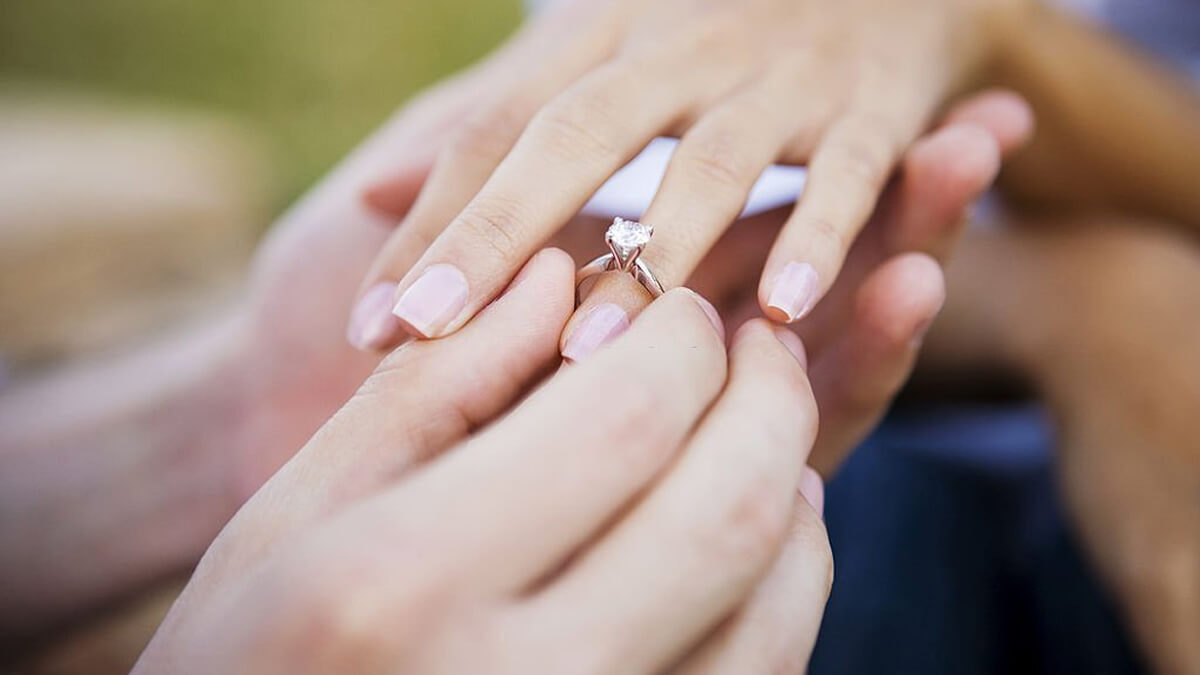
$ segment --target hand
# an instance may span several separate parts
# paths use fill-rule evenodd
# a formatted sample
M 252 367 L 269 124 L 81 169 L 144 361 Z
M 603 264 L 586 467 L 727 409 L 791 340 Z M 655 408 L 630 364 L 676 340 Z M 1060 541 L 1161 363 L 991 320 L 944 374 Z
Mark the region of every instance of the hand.
M 378 363 L 378 356 L 361 354 L 346 345 L 345 323 L 361 273 L 386 239 L 388 221 L 363 204 L 361 188 L 371 177 L 394 167 L 398 157 L 405 158 L 407 168 L 394 175 L 378 205 L 403 213 L 414 200 L 436 155 L 447 140 L 456 120 L 461 120 L 480 97 L 487 94 L 489 84 L 482 73 L 455 78 L 437 86 L 402 109 L 275 224 L 255 257 L 246 306 L 239 313 L 239 345 L 226 371 L 232 384 L 223 383 L 222 392 L 236 392 L 236 400 L 223 407 L 240 411 L 228 426 L 232 430 L 231 493 L 235 509 L 284 463 L 349 396 Z
M 404 216 L 424 182 L 435 155 L 447 144 L 473 109 L 504 82 L 489 66 L 448 81 L 409 104 L 276 224 L 256 258 L 242 347 L 229 370 L 239 384 L 241 416 L 233 426 L 238 431 L 231 444 L 237 448 L 232 466 L 235 507 L 258 488 L 351 393 L 376 364 L 378 358 L 347 348 L 342 320 L 350 311 L 359 270 L 366 266 L 389 234 L 384 225 Z M 938 152 L 910 152 L 911 157 L 924 157 L 917 170 L 907 171 L 896 191 L 912 195 L 901 199 L 888 218 L 906 218 L 938 237 L 957 223 L 958 215 L 992 177 L 996 166 L 969 160 L 981 150 L 942 142 Z M 970 114 L 954 115 L 953 121 L 983 127 L 1005 151 L 1021 142 L 1028 129 L 1011 97 L 984 94 L 961 107 Z M 356 311 L 348 335 L 355 344 L 393 328 L 389 292 Z M 577 228 L 563 230 L 566 247 L 580 257 L 590 254 L 599 238 L 591 232 L 579 240 Z M 399 156 L 406 166 L 391 179 L 362 193 L 370 177 L 394 167 Z M 964 189 L 945 189 L 944 175 L 965 169 L 975 173 L 961 177 Z M 765 242 L 759 241 L 753 250 L 765 250 Z
M 344 407 L 256 494 L 216 540 L 140 661 L 136 671 L 195 670 L 206 672 L 658 672 L 675 664 L 685 672 L 735 672 L 796 667 L 808 658 L 830 583 L 831 559 L 819 514 L 820 484 L 803 466 L 816 429 L 815 406 L 799 359 L 803 349 L 795 335 L 752 321 L 734 337 L 728 360 L 715 311 L 691 291 L 674 290 L 648 309 L 621 340 L 589 362 L 560 372 L 510 412 L 504 411 L 557 362 L 557 338 L 573 306 L 573 261 L 553 250 L 534 257 L 508 291 L 467 328 L 446 340 L 412 344 L 391 354 Z
M 504 287 L 522 263 L 560 228 L 610 175 L 657 134 L 682 134 L 682 140 L 646 220 L 657 227 L 656 239 L 644 256 L 666 287 L 680 285 L 739 212 L 755 179 L 770 162 L 809 163 L 809 186 L 775 243 L 759 283 L 758 301 L 771 318 L 791 322 L 807 314 L 833 284 L 846 253 L 870 214 L 895 164 L 953 90 L 973 84 L 998 37 L 992 31 L 1015 20 L 1027 0 L 931 0 L 826 2 L 785 0 L 716 3 L 675 0 L 651 3 L 616 0 L 602 3 L 573 3 L 538 18 L 482 68 L 505 75 L 499 91 L 482 103 L 440 157 L 420 198 L 371 268 L 360 291 L 377 310 L 389 293 L 395 297 L 397 319 L 376 318 L 377 329 L 358 346 L 382 349 L 398 343 L 405 333 L 430 339 L 455 332 Z
M 945 295 L 943 272 L 965 225 L 967 208 L 987 189 L 999 168 L 1001 158 L 1025 144 L 1033 132 L 1033 115 L 1022 99 L 1005 92 L 991 92 L 974 97 L 951 111 L 942 128 L 917 142 L 903 160 L 900 179 L 886 191 L 879 208 L 852 247 L 843 270 L 825 300 L 806 321 L 792 325 L 809 349 L 811 379 L 823 421 L 809 464 L 828 477 L 879 420 L 912 371 L 926 331 L 942 307 Z M 738 272 L 759 267 L 784 218 L 768 214 L 731 231 L 709 257 L 726 256 L 705 261 L 691 284 L 709 297 L 726 299 L 718 305 L 733 322 L 757 315 L 753 281 L 742 276 L 739 291 Z M 627 290 L 634 286 L 622 275 L 612 275 Z
M 825 301 L 809 319 L 794 326 L 806 343 L 812 363 L 810 371 L 823 421 L 810 463 L 827 477 L 873 426 L 907 378 L 921 345 L 923 331 L 933 320 L 943 302 L 944 286 L 941 269 L 961 232 L 967 208 L 991 184 L 1003 156 L 1022 146 L 1032 134 L 1033 118 L 1027 103 L 1009 92 L 993 91 L 974 96 L 951 110 L 941 127 L 918 141 L 905 155 L 898 180 L 885 192 L 881 204 L 848 255 L 846 267 Z M 715 244 L 688 283 L 715 302 L 733 329 L 758 313 L 755 297 L 757 274 L 787 217 L 781 210 L 740 221 Z M 646 302 L 640 286 L 624 273 L 605 274 L 563 331 L 562 354 L 572 360 L 583 360 L 629 325 L 624 313 Z M 581 258 L 591 255 L 606 223 L 579 218 L 552 238 L 552 243 Z M 370 199 L 375 206 L 401 201 L 398 188 L 380 188 Z M 620 298 L 619 302 L 601 301 L 598 297 Z M 590 320 L 599 307 L 601 320 Z M 610 321 L 615 312 L 622 320 Z

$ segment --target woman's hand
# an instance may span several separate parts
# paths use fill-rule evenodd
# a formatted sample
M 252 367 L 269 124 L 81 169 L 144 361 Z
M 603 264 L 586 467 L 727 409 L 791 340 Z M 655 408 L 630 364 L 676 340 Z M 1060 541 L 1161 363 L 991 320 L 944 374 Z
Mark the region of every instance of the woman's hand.
M 757 300 L 770 317 L 789 322 L 806 315 L 833 284 L 844 259 L 899 158 L 953 91 L 975 84 L 1002 27 L 1016 21 L 1027 0 L 850 0 L 833 4 L 814 0 L 751 0 L 728 2 L 610 0 L 572 3 L 539 18 L 469 78 L 485 72 L 495 84 L 441 154 L 421 196 L 372 267 L 359 292 L 376 316 L 359 346 L 382 349 L 400 342 L 405 332 L 421 337 L 440 337 L 457 331 L 504 287 L 524 261 L 574 215 L 598 186 L 657 134 L 682 134 L 682 141 L 645 220 L 657 226 L 656 238 L 643 257 L 667 287 L 680 285 L 739 212 L 755 179 L 771 161 L 809 164 L 809 187 L 775 242 L 758 287 Z M 612 298 L 634 312 L 645 298 Z M 382 309 L 390 295 L 396 301 L 394 320 Z
M 240 391 L 230 408 L 242 411 L 228 426 L 236 432 L 230 444 L 233 509 L 238 507 L 332 414 L 379 361 L 377 355 L 357 353 L 347 345 L 344 319 L 350 312 L 359 275 L 392 232 L 386 226 L 405 216 L 424 183 L 436 155 L 444 149 L 465 120 L 504 83 L 487 66 L 442 83 L 402 109 L 276 224 L 255 258 L 243 344 L 229 370 L 235 385 L 222 391 Z M 901 219 L 920 223 L 921 231 L 940 242 L 955 230 L 959 212 L 988 184 L 996 168 L 994 163 L 968 161 L 988 148 L 933 141 L 932 135 L 912 148 L 893 192 L 911 195 L 893 205 L 883 217 L 889 222 Z M 1012 96 L 981 95 L 962 107 L 973 114 L 951 116 L 954 128 L 964 125 L 982 128 L 993 138 L 981 142 L 1010 150 L 1028 132 L 1015 129 Z M 704 273 L 726 271 L 722 286 L 713 286 L 703 274 L 692 282 L 721 303 L 741 299 L 748 284 L 751 295 L 766 249 L 776 235 L 754 237 L 753 251 L 740 252 L 737 265 L 716 264 L 703 266 Z M 393 326 L 390 291 L 378 304 L 356 313 L 348 337 L 357 344 Z M 564 332 L 570 337 L 581 319 L 605 296 L 645 302 L 641 292 L 624 274 L 603 279 Z M 563 229 L 555 242 L 580 258 L 592 255 L 603 230 Z M 392 179 L 367 191 L 364 205 L 362 188 L 375 176 L 390 172 Z M 772 231 L 778 231 L 784 217 L 776 212 Z M 714 264 L 725 254 L 714 248 Z M 742 228 L 732 228 L 730 240 L 737 237 Z M 945 175 L 961 176 L 948 184 Z
M 820 482 L 803 465 L 816 431 L 815 408 L 795 335 L 759 320 L 742 328 L 727 355 L 716 310 L 687 290 L 673 290 L 643 313 L 624 337 L 590 361 L 560 372 L 511 411 L 506 412 L 557 360 L 556 339 L 573 306 L 573 262 L 560 252 L 547 251 L 533 258 L 506 293 L 465 329 L 448 339 L 408 345 L 390 355 L 358 392 L 245 507 L 217 539 L 139 663 L 139 671 L 268 672 L 657 672 L 674 665 L 687 672 L 748 672 L 802 665 L 813 643 L 831 578 L 829 549 L 820 518 Z
M 986 190 L 999 168 L 1002 156 L 1024 145 L 1033 131 L 1033 117 L 1027 105 L 1013 94 L 997 92 L 979 95 L 953 109 L 940 129 L 917 141 L 902 161 L 900 177 L 889 189 L 848 254 L 844 268 L 826 298 L 807 320 L 791 326 L 803 339 L 810 357 L 809 373 L 821 413 L 820 432 L 809 464 L 828 477 L 855 446 L 872 430 L 908 377 L 923 344 L 924 333 L 937 317 L 945 296 L 944 268 L 966 223 L 967 206 Z M 732 228 L 701 266 L 691 284 L 708 297 L 717 299 L 718 307 L 732 323 L 757 315 L 753 282 L 740 271 L 760 268 L 785 217 L 779 213 L 763 215 Z M 615 275 L 610 282 L 628 290 L 634 286 L 626 275 Z
M 809 319 L 794 326 L 809 350 L 810 374 L 823 421 L 810 463 L 828 477 L 863 436 L 869 432 L 907 378 L 921 345 L 923 334 L 941 307 L 945 287 L 941 269 L 961 232 L 968 206 L 990 186 L 1004 156 L 1025 144 L 1033 130 L 1033 118 L 1027 103 L 1009 92 L 996 91 L 976 95 L 951 110 L 940 127 L 914 143 L 901 162 L 898 179 L 885 191 L 879 206 L 848 254 L 845 268 L 823 302 Z M 742 220 L 716 243 L 687 284 L 713 300 L 727 320 L 729 332 L 759 313 L 755 298 L 757 275 L 786 220 L 786 212 L 779 210 Z M 562 353 L 574 361 L 583 360 L 622 332 L 622 325 L 590 326 L 586 324 L 597 307 L 609 316 L 624 309 L 610 298 L 643 299 L 641 287 L 626 273 L 605 274 L 563 331 Z M 552 243 L 580 257 L 589 255 L 607 223 L 579 218 L 554 236 Z M 412 190 L 398 183 L 371 194 L 371 202 L 380 210 L 388 203 L 401 203 Z

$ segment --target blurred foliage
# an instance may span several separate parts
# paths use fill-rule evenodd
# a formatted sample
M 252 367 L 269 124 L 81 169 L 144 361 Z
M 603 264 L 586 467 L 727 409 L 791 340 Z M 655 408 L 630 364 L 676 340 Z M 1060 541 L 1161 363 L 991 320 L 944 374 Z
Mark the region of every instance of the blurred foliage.
M 10 82 L 59 84 L 213 110 L 240 118 L 266 137 L 275 154 L 287 199 L 293 198 L 409 96 L 439 78 L 479 58 L 503 39 L 520 22 L 520 0 L 0 0 L 0 79 Z

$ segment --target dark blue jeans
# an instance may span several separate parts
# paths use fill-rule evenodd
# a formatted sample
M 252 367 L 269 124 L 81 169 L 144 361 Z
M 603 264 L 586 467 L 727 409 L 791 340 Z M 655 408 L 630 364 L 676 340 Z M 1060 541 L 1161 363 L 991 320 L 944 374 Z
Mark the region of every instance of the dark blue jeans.
M 948 410 L 894 416 L 858 450 L 828 487 L 826 512 L 837 576 L 810 669 L 813 675 L 854 674 L 955 674 L 1028 673 L 1108 675 L 1142 672 L 1108 596 L 1095 580 L 1063 516 L 1052 473 L 1049 429 L 1036 408 Z

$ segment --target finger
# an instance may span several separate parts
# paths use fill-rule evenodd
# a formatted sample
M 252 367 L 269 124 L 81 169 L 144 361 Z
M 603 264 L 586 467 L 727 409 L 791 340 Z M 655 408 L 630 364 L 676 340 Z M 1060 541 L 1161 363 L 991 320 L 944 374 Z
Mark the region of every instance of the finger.
M 708 92 L 697 73 L 667 89 L 658 82 L 679 65 L 675 57 L 652 61 L 634 72 L 632 63 L 611 63 L 591 73 L 540 112 L 513 149 L 463 211 L 450 224 L 403 279 L 394 311 L 411 335 L 424 338 L 439 337 L 456 331 L 498 292 L 524 260 L 579 209 L 600 184 L 701 95 Z
M 950 125 L 917 142 L 905 157 L 899 180 L 891 186 L 872 221 L 851 248 L 838 279 L 808 320 L 796 327 L 806 342 L 817 354 L 844 337 L 844 327 L 853 321 L 857 302 L 854 296 L 860 292 L 864 279 L 890 258 L 904 252 L 923 252 L 940 261 L 949 254 L 963 229 L 967 209 L 989 186 L 1000 163 L 995 140 L 978 126 L 963 123 Z
M 746 325 L 733 341 L 730 378 L 726 389 L 672 468 L 632 512 L 547 587 L 514 611 L 515 633 L 540 643 L 541 669 L 553 673 L 579 663 L 597 666 L 594 672 L 658 672 L 699 640 L 751 592 L 776 557 L 787 533 L 804 457 L 816 431 L 816 409 L 802 367 L 792 352 L 802 349 L 794 335 L 760 320 Z M 582 645 L 570 636 L 590 636 Z M 555 647 L 572 644 L 570 652 Z
M 994 137 L 1003 155 L 1007 155 L 1025 145 L 1032 136 L 1035 124 L 1034 110 L 1025 99 L 1015 92 L 1002 89 L 991 89 L 972 96 L 954 106 L 946 116 L 944 124 L 950 125 L 960 123 L 974 124 L 984 128 Z
M 250 510 L 277 536 L 300 527 L 339 504 L 368 494 L 477 429 L 503 410 L 537 378 L 556 363 L 557 338 L 574 302 L 572 292 L 574 263 L 566 254 L 550 248 L 532 259 L 510 290 L 482 313 L 476 323 L 450 340 L 406 345 L 387 357 L 348 403 L 323 426 L 289 464 L 273 477 L 254 499 Z
M 801 497 L 796 499 L 790 533 L 782 551 L 766 577 L 747 602 L 673 672 L 683 675 L 742 673 L 804 673 L 815 642 L 833 580 L 833 560 L 827 535 L 821 518 L 824 490 L 821 478 L 813 469 L 806 467 L 801 480 Z
M 385 289 L 394 289 L 396 282 L 480 189 L 516 141 L 538 109 L 611 52 L 611 30 L 589 30 L 587 38 L 571 42 L 541 39 L 537 33 L 519 48 L 494 59 L 480 72 L 487 89 L 440 145 L 440 150 L 421 192 L 406 213 L 403 224 L 396 229 L 370 267 L 359 290 L 359 299 L 348 336 L 355 347 L 366 351 L 387 349 L 398 344 L 404 334 L 402 322 L 391 314 L 395 298 L 386 297 Z M 408 178 L 403 170 L 388 181 L 366 188 L 375 203 L 402 196 Z M 538 69 L 546 75 L 527 79 L 526 74 L 547 58 L 547 54 L 554 54 L 555 69 Z M 365 322 L 366 330 L 355 327 Z
M 940 260 L 949 255 L 962 231 L 968 209 L 991 185 L 1000 165 L 1000 150 L 1005 147 L 1012 149 L 1019 138 L 1012 133 L 1013 125 L 1007 130 L 992 128 L 1005 117 L 1004 109 L 1013 107 L 1010 99 L 984 94 L 979 104 L 967 103 L 960 106 L 966 112 L 954 116 L 955 120 L 917 141 L 906 154 L 897 180 L 889 186 L 868 225 L 853 244 L 837 280 L 813 315 L 798 327 L 806 343 L 818 353 L 832 340 L 836 339 L 852 313 L 854 305 L 853 294 L 857 292 L 863 279 L 887 259 L 902 252 L 925 252 Z M 975 122 L 990 119 L 987 126 Z M 1007 134 L 1004 144 L 999 139 Z
M 925 332 L 944 302 L 945 292 L 942 270 L 932 258 L 923 254 L 911 253 L 897 256 L 883 264 L 865 280 L 857 293 L 853 316 L 841 336 L 814 360 L 811 370 L 814 390 L 821 404 L 822 426 L 809 464 L 828 477 L 846 455 L 877 422 L 910 373 Z
M 814 105 L 801 113 L 784 103 L 791 98 L 795 78 L 790 75 L 763 82 L 709 111 L 684 135 L 674 153 L 655 198 L 643 218 L 655 228 L 653 239 L 641 257 L 666 289 L 684 284 L 698 264 L 741 212 L 758 177 L 778 155 L 797 126 L 809 126 L 813 119 L 825 114 L 824 106 Z M 598 347 L 597 336 L 610 335 L 603 330 L 617 317 L 631 318 L 644 307 L 650 296 L 628 275 L 611 275 L 590 292 L 564 331 L 563 355 L 576 361 Z
M 505 93 L 532 93 L 537 90 L 545 92 L 538 101 L 543 102 L 589 67 L 597 63 L 612 52 L 614 38 L 622 21 L 622 13 L 613 7 L 598 7 L 583 3 L 558 3 L 525 22 L 518 33 L 481 63 L 439 85 L 431 96 L 424 96 L 406 111 L 406 117 L 419 118 L 428 134 L 440 138 L 451 137 L 463 122 L 472 119 L 473 113 L 493 102 L 511 98 L 521 102 L 521 96 L 511 97 Z M 393 169 L 376 172 L 363 191 L 364 200 L 371 206 L 397 219 L 406 214 L 409 205 L 404 205 L 408 168 L 413 163 L 406 154 Z M 485 121 L 495 115 L 481 115 L 475 124 L 492 132 L 503 125 L 489 126 Z M 586 34 L 570 29 L 581 25 L 589 26 Z M 555 68 L 549 69 L 542 66 L 552 58 Z M 494 139 L 492 134 L 486 134 L 485 141 L 490 144 Z M 528 78 L 529 73 L 537 71 L 540 77 Z M 515 135 L 508 139 L 508 146 L 515 140 Z M 505 111 L 506 106 L 494 106 Z
M 373 175 L 366 176 L 371 181 L 361 194 L 364 203 L 382 216 L 391 219 L 392 224 L 404 216 L 412 205 L 438 154 L 452 136 L 454 130 L 489 96 L 494 85 L 484 77 L 489 73 L 485 67 L 478 66 L 438 86 L 404 107 L 385 125 L 385 129 L 392 128 L 405 136 L 405 143 L 396 146 L 386 165 L 378 167 Z M 381 180 L 377 176 L 381 173 L 387 176 Z
M 556 567 L 609 520 L 667 464 L 720 389 L 725 377 L 725 351 L 714 325 L 694 294 L 683 289 L 668 293 L 646 311 L 623 338 L 586 363 L 563 371 L 499 423 L 381 499 L 370 521 L 420 540 L 437 539 L 437 555 L 425 550 L 416 562 L 429 565 L 429 573 L 479 592 L 514 592 L 524 589 Z
M 406 158 L 405 165 L 394 170 L 389 178 L 367 189 L 362 196 L 363 201 L 367 206 L 386 218 L 389 225 L 394 227 L 413 205 L 432 168 L 435 153 L 430 153 L 428 157 L 421 156 Z M 440 138 L 434 141 L 440 145 Z
M 806 315 L 833 284 L 850 247 L 875 207 L 878 197 L 903 149 L 917 134 L 917 124 L 902 122 L 889 116 L 855 112 L 835 123 L 820 142 L 809 165 L 808 181 L 801 199 L 772 249 L 759 286 L 760 303 L 767 315 L 778 322 L 793 322 Z
M 1029 139 L 1033 126 L 1032 112 L 1027 103 L 1016 94 L 998 90 L 973 96 L 953 109 L 939 130 L 915 144 L 905 157 L 900 180 L 881 211 L 893 221 L 886 224 L 890 252 L 921 251 L 943 261 L 958 238 L 969 206 L 989 188 L 999 170 L 1002 157 L 1020 147 Z
M 886 240 L 884 249 L 891 252 L 914 251 L 927 253 L 940 261 L 948 256 L 962 231 L 968 209 L 991 185 L 1000 169 L 1001 159 L 1000 149 L 995 137 L 985 129 L 970 123 L 960 122 L 950 124 L 917 143 L 907 154 L 902 165 L 902 179 L 891 194 L 884 213 L 895 214 L 890 222 L 883 223 L 882 234 Z
M 406 159 L 405 166 L 397 169 L 386 182 L 368 187 L 363 200 L 378 213 L 406 215 L 404 227 L 395 230 L 383 245 L 383 252 L 398 251 L 393 257 L 410 250 L 409 263 L 436 235 L 437 229 L 431 229 L 442 213 L 447 218 L 468 199 L 507 148 L 504 144 L 507 136 L 515 137 L 519 131 L 515 126 L 520 120 L 518 115 L 495 116 L 489 113 L 468 113 L 454 131 L 431 132 L 416 155 Z M 391 312 L 396 286 L 394 282 L 382 278 L 369 287 L 360 288 L 345 335 L 352 346 L 363 351 L 381 350 L 395 345 L 402 330 L 400 322 Z M 490 134 L 488 143 L 476 142 L 476 136 L 483 137 L 485 127 Z M 378 266 L 378 254 L 371 264 Z M 489 164 L 489 154 L 497 155 Z M 434 163 L 434 155 L 440 155 L 440 159 Z

